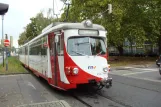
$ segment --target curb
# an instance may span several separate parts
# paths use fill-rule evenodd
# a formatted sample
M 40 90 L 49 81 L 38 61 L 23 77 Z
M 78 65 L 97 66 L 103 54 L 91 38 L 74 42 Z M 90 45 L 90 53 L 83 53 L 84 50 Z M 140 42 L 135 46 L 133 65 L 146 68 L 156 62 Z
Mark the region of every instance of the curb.
M 37 103 L 32 104 L 28 104 L 17 106 L 18 107 L 71 107 L 66 101 L 62 100 L 58 100 L 58 101 L 47 102 Z
M 13 75 L 26 74 L 31 74 L 28 72 L 24 73 L 12 73 L 4 74 L 0 74 L 0 76 L 9 75 Z

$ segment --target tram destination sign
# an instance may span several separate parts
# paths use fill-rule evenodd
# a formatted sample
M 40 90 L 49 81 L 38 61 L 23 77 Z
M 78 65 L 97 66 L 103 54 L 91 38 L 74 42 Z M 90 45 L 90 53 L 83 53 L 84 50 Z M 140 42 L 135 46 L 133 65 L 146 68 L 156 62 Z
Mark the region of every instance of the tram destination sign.
M 87 35 L 95 36 L 99 35 L 99 31 L 97 30 L 87 30 L 81 29 L 78 31 L 79 35 L 84 35 L 89 36 Z

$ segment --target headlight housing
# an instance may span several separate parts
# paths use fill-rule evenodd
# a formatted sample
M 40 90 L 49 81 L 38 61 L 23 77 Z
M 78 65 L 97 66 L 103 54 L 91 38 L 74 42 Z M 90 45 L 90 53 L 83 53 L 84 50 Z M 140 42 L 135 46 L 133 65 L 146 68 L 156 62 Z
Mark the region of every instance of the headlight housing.
M 77 75 L 79 73 L 79 69 L 77 68 L 73 68 L 72 73 L 73 75 Z
M 103 70 L 104 72 L 108 72 L 108 67 L 104 67 Z

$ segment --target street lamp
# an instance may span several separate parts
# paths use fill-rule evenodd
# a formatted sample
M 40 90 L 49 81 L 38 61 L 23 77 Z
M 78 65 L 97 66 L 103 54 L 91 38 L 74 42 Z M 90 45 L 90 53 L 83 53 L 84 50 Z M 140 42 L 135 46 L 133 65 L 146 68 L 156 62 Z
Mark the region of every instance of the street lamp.
M 2 16 L 2 42 L 3 42 L 4 38 L 3 38 L 3 20 L 4 20 L 4 16 L 5 14 L 8 11 L 9 5 L 8 4 L 0 3 L 0 14 Z M 2 49 L 3 50 L 3 67 L 4 67 L 4 49 Z M 5 47 L 2 45 L 3 47 Z M 3 43 L 2 43 L 3 44 Z

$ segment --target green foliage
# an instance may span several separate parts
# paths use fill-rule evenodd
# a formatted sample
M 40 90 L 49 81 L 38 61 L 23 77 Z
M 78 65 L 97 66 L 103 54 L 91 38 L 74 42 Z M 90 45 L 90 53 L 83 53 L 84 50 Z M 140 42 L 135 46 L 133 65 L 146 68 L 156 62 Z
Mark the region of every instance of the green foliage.
M 42 12 L 38 13 L 35 17 L 30 18 L 30 22 L 31 21 L 25 28 L 24 32 L 21 33 L 19 37 L 19 40 L 18 41 L 19 45 L 22 45 L 33 38 L 37 36 L 41 33 L 42 29 L 43 29 L 54 21 L 55 21 L 51 16 L 50 18 L 51 10 L 50 8 L 47 14 L 47 16 L 46 18 Z
M 8 57 L 8 71 L 6 71 L 6 63 L 4 67 L 3 68 L 3 64 L 0 64 L 0 75 L 3 74 L 16 74 L 23 73 L 27 73 L 27 72 L 23 67 L 21 64 L 21 62 L 15 57 Z
M 160 4 L 161 6 L 161 1 L 159 0 L 71 0 L 72 5 L 70 7 L 69 12 L 68 21 L 73 22 L 78 22 L 82 21 L 86 19 L 90 19 L 95 23 L 100 24 L 104 26 L 108 32 L 107 39 L 108 37 L 108 45 L 111 45 L 117 47 L 123 47 L 123 43 L 125 40 L 126 37 L 127 39 L 131 44 L 135 42 L 137 46 L 143 45 L 144 41 L 149 41 L 154 44 L 158 43 L 159 46 L 158 40 L 159 42 L 161 38 L 161 16 L 161 9 Z M 107 7 L 108 9 L 108 4 L 112 4 L 113 9 L 113 13 L 112 14 L 108 14 Z M 65 8 L 61 18 L 62 21 L 66 18 L 66 14 L 67 8 Z

